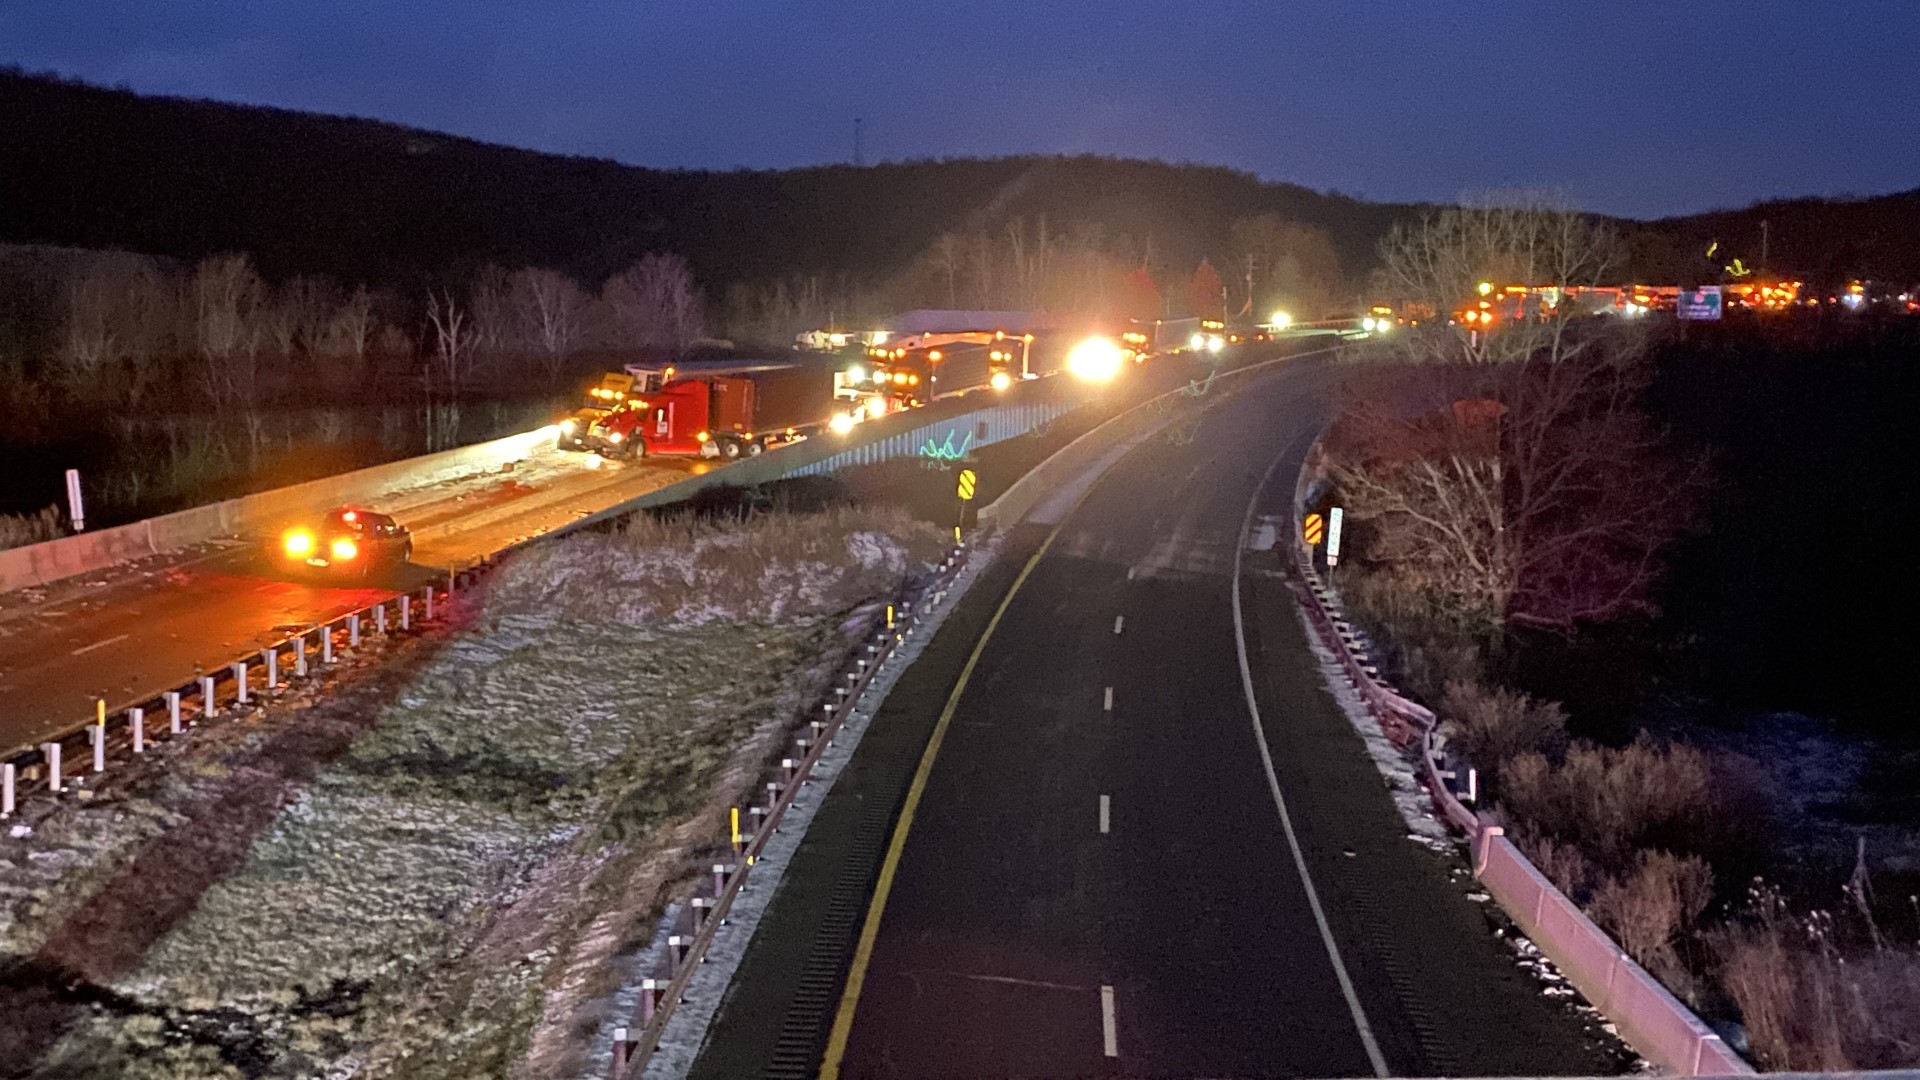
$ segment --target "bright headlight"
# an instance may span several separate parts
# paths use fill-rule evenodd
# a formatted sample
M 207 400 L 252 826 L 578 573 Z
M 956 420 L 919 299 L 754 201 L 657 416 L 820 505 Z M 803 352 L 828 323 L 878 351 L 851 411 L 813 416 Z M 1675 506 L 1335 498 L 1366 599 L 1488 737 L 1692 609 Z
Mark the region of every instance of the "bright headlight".
M 829 422 L 829 429 L 834 433 L 843 435 L 850 432 L 855 422 L 854 416 L 850 413 L 842 412 L 834 415 Z
M 867 377 L 866 369 L 862 365 L 857 364 L 849 366 L 846 375 L 848 382 L 857 383 L 865 381 Z
M 1224 349 L 1226 342 L 1221 336 L 1215 335 L 1208 337 L 1206 343 L 1206 347 L 1209 352 L 1218 353 Z
M 1009 373 L 1002 371 L 995 371 L 990 378 L 990 385 L 993 390 L 1002 391 L 1008 389 L 1013 381 Z
M 1205 348 L 1207 343 L 1205 334 L 1195 333 L 1190 338 L 1188 343 L 1190 348 L 1197 351 Z
M 563 421 L 560 425 L 560 430 L 565 433 L 571 434 L 578 428 L 578 421 L 572 418 Z
M 1100 382 L 1109 381 L 1116 377 L 1121 370 L 1124 358 L 1120 347 L 1111 340 L 1101 337 L 1093 337 L 1076 344 L 1069 352 L 1066 359 L 1066 367 L 1071 374 L 1085 381 Z
M 1287 312 L 1281 311 L 1277 311 L 1272 314 L 1270 321 L 1273 328 L 1277 330 L 1282 330 L 1287 328 L 1291 322 L 1291 317 Z
M 293 530 L 285 534 L 283 538 L 283 549 L 288 556 L 296 558 L 304 558 L 313 551 L 314 539 L 311 533 L 304 530 Z
M 624 440 L 624 435 L 619 431 L 608 433 L 607 438 L 610 443 L 617 444 Z

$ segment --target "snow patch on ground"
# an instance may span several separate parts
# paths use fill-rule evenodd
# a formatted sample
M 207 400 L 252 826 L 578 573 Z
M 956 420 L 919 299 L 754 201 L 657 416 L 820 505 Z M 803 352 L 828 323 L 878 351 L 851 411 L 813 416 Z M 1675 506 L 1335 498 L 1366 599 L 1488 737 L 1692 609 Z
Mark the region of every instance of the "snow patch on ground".
M 1456 845 L 1446 825 L 1433 812 L 1431 797 L 1420 781 L 1415 765 L 1386 737 L 1359 694 L 1348 681 L 1343 667 L 1331 651 L 1325 646 L 1305 612 L 1299 613 L 1309 646 L 1319 666 L 1328 691 L 1361 738 L 1371 759 L 1382 776 L 1391 797 L 1407 826 L 1409 839 L 1436 851 L 1449 852 L 1456 850 Z

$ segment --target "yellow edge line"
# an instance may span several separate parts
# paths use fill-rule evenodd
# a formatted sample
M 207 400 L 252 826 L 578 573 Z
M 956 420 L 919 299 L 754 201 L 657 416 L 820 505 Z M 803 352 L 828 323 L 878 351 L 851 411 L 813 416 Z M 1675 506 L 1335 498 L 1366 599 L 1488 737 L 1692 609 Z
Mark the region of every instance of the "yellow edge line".
M 838 1080 L 841 1064 L 848 1044 L 857 1007 L 883 915 L 911 825 L 948 727 L 974 670 L 998 624 L 1017 593 L 1078 508 L 1099 482 L 1097 476 L 1053 529 L 1015 579 L 980 636 L 944 706 L 916 770 L 886 852 L 823 1057 L 819 1080 Z

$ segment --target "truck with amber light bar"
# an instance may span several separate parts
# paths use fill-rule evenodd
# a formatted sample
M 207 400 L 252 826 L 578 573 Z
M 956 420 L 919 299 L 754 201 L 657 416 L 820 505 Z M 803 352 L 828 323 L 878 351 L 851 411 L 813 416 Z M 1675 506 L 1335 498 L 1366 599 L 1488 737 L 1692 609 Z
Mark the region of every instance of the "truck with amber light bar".
M 633 391 L 634 376 L 626 372 L 606 372 L 594 386 L 587 388 L 581 404 L 574 412 L 559 422 L 556 444 L 559 449 L 582 450 L 587 448 L 587 436 L 592 425 L 622 405 Z

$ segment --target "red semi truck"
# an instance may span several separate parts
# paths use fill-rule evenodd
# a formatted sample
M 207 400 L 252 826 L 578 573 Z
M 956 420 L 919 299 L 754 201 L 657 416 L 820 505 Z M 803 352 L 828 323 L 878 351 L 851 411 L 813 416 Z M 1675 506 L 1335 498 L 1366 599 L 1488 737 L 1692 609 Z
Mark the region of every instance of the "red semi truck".
M 587 434 L 587 446 L 607 456 L 627 458 L 651 454 L 684 455 L 730 460 L 758 454 L 768 448 L 793 441 L 826 422 L 832 411 L 834 378 L 831 365 L 747 361 L 659 368 L 631 365 L 626 369 L 637 380 L 625 403 L 593 423 Z

